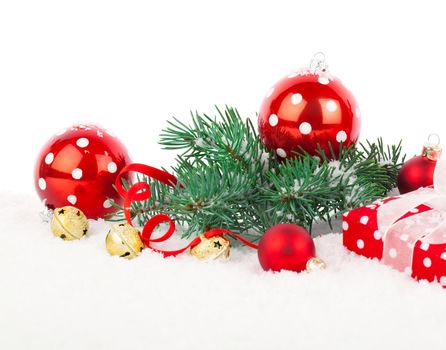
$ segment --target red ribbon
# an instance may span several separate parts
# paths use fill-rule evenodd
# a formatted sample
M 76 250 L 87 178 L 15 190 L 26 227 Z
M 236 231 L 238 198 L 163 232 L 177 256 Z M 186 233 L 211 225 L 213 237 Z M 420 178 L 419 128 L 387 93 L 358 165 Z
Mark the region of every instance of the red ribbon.
M 116 179 L 115 184 L 117 191 L 124 199 L 124 205 L 123 209 L 126 220 L 129 224 L 133 226 L 131 215 L 131 203 L 134 201 L 143 201 L 148 200 L 151 196 L 151 191 L 150 186 L 146 181 L 141 181 L 133 184 L 127 191 L 123 186 L 121 181 L 125 174 L 132 172 L 140 173 L 163 183 L 173 188 L 179 183 L 176 177 L 162 170 L 142 164 L 133 163 L 126 166 L 122 169 Z M 151 243 L 158 243 L 166 241 L 173 235 L 176 230 L 175 222 L 167 215 L 162 213 L 154 216 L 149 219 L 144 226 L 140 236 L 145 245 L 156 252 L 161 253 L 164 257 L 175 256 L 200 243 L 201 241 L 200 237 L 197 237 L 184 247 L 180 249 L 172 251 L 166 251 L 154 248 Z M 204 233 L 204 237 L 208 239 L 215 236 L 225 234 L 229 235 L 239 240 L 246 245 L 257 250 L 257 245 L 250 242 L 241 236 L 225 229 L 217 228 L 208 231 Z M 159 224 L 168 223 L 168 229 L 164 234 L 157 238 L 150 238 Z

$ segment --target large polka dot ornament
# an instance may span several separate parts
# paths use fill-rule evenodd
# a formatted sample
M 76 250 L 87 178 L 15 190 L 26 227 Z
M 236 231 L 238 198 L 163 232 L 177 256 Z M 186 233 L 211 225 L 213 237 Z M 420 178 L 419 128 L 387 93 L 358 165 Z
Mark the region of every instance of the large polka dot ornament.
M 289 75 L 275 84 L 268 92 L 262 103 L 258 120 L 259 132 L 263 144 L 281 159 L 292 158 L 295 152 L 302 153 L 302 149 L 313 156 L 317 154 L 318 145 L 330 159 L 338 154 L 341 146 L 348 147 L 356 143 L 360 130 L 360 113 L 355 98 L 347 88 L 336 78 L 330 74 L 323 55 L 317 53 L 312 60 L 309 68 L 302 69 Z
M 108 214 L 114 213 L 117 209 L 112 206 L 110 199 L 120 204 L 122 200 L 113 186 L 116 178 L 122 168 L 131 161 L 124 145 L 114 136 L 105 130 L 93 125 L 77 125 L 53 136 L 43 148 L 38 156 L 35 168 L 35 185 L 39 196 L 45 205 L 50 209 L 59 208 L 69 205 L 78 207 L 89 219 L 103 218 Z

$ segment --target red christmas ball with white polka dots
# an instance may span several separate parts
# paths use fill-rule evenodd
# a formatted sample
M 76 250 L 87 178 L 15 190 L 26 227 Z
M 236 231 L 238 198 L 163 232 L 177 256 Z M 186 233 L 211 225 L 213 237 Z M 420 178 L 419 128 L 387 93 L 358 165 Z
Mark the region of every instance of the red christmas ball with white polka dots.
M 39 196 L 46 206 L 51 209 L 68 205 L 75 206 L 84 212 L 87 217 L 92 219 L 103 218 L 108 214 L 117 211 L 111 204 L 110 199 L 121 204 L 121 198 L 113 187 L 116 177 L 122 168 L 131 161 L 125 147 L 116 137 L 105 130 L 93 125 L 77 125 L 57 134 L 44 146 L 37 159 L 35 170 L 35 185 Z
M 276 153 L 279 158 L 292 158 L 295 151 L 301 153 L 301 149 L 312 155 L 317 155 L 318 144 L 329 158 L 333 158 L 330 149 L 330 143 L 335 156 L 339 153 L 341 143 L 345 148 L 355 144 L 359 136 L 360 128 L 360 114 L 355 98 L 351 93 L 338 79 L 334 77 L 325 69 L 305 69 L 289 75 L 274 85 L 267 94 L 261 106 L 258 122 L 260 137 L 265 146 Z

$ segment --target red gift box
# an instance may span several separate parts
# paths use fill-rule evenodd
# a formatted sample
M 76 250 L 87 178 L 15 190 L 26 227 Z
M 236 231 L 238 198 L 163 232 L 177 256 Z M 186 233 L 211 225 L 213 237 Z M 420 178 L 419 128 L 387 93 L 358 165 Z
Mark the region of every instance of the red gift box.
M 353 210 L 343 215 L 343 244 L 350 250 L 369 258 L 376 258 L 384 263 L 410 275 L 417 280 L 439 281 L 446 288 L 446 161 L 438 161 L 434 175 L 434 186 L 430 188 L 422 188 L 418 190 L 404 195 L 388 198 Z

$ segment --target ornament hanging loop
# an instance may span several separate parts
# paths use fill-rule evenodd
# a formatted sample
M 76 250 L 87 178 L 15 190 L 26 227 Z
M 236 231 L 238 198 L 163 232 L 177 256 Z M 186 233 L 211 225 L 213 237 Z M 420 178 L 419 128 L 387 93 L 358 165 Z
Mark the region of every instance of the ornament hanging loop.
M 328 70 L 328 63 L 327 65 L 325 54 L 322 52 L 318 52 L 314 54 L 310 62 L 310 64 L 309 66 L 311 70 L 316 71 L 320 71 L 324 72 Z
M 428 137 L 428 145 L 435 146 L 439 146 L 440 144 L 440 137 L 439 135 L 435 133 L 430 133 Z
M 433 161 L 434 161 L 438 160 L 441 156 L 442 152 L 442 149 L 440 145 L 440 138 L 438 134 L 433 133 L 428 136 L 428 138 L 427 143 L 423 146 L 422 155 Z

